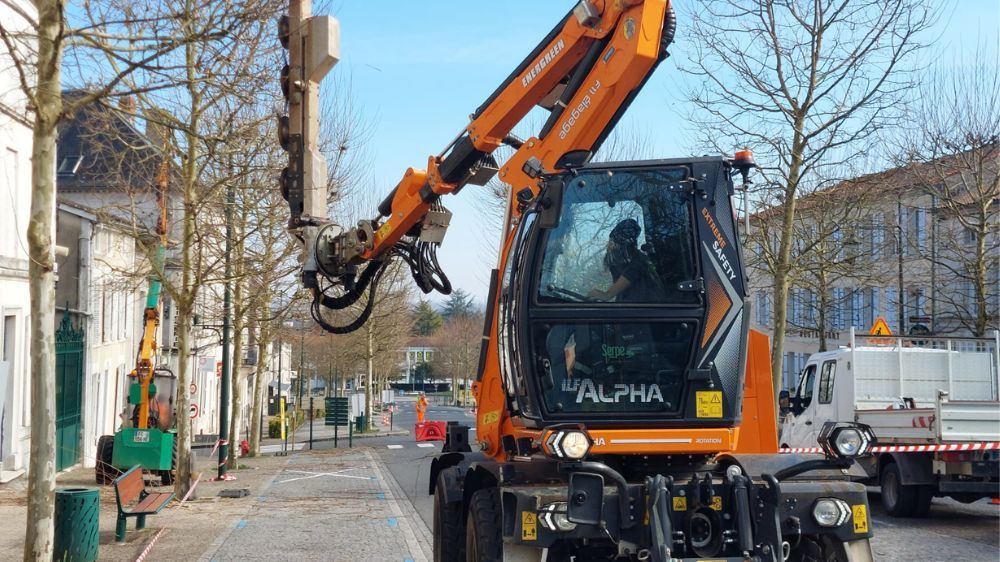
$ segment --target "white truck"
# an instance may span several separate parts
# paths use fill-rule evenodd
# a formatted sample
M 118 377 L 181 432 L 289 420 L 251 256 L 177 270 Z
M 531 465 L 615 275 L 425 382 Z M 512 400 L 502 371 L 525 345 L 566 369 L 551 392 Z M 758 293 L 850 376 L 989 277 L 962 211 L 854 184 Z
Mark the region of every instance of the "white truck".
M 879 449 L 870 458 L 858 460 L 869 475 L 868 484 L 881 487 L 882 502 L 889 515 L 904 517 L 926 515 L 934 496 L 948 496 L 967 503 L 986 497 L 1000 497 L 1000 453 L 996 445 L 1000 440 L 1000 402 L 998 398 L 998 372 L 1000 368 L 1000 336 L 995 331 L 992 338 L 957 338 L 862 336 L 851 331 L 849 346 L 811 355 L 800 376 L 798 386 L 791 393 L 789 411 L 783 415 L 780 442 L 784 448 L 816 448 L 818 435 L 826 421 L 855 421 L 871 426 Z M 866 340 L 866 345 L 858 346 L 858 340 Z

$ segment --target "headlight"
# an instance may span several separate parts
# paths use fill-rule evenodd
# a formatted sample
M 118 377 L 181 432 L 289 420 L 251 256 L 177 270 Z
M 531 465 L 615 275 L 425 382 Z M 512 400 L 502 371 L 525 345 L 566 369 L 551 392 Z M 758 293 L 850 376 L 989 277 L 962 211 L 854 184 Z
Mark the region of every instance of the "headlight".
M 843 500 L 832 498 L 819 498 L 814 504 L 812 511 L 813 517 L 817 524 L 823 527 L 837 527 L 844 524 L 851 515 L 851 511 L 848 505 Z
M 589 437 L 584 431 L 577 429 L 562 429 L 558 430 L 550 430 L 550 433 L 544 439 L 545 452 L 551 456 L 561 459 L 565 459 L 578 460 L 584 458 L 587 454 L 591 445 L 591 441 Z
M 568 520 L 567 513 L 567 502 L 554 502 L 545 505 L 539 515 L 539 519 L 542 525 L 548 529 L 554 531 L 569 532 L 576 528 L 576 524 Z
M 861 451 L 863 443 L 863 438 L 858 430 L 846 428 L 839 432 L 834 441 L 834 446 L 841 455 L 849 457 L 855 456 Z
M 851 458 L 867 454 L 875 443 L 875 436 L 868 425 L 855 423 L 837 422 L 826 422 L 819 434 L 818 441 L 825 453 L 830 457 Z

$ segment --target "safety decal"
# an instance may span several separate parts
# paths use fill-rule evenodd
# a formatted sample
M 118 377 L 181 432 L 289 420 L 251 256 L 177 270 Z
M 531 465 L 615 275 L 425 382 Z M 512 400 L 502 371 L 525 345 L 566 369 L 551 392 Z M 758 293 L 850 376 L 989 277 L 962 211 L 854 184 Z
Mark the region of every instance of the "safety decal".
M 489 424 L 498 422 L 499 418 L 499 410 L 493 411 L 484 413 L 483 418 L 483 424 Z
M 687 511 L 687 506 L 686 497 L 680 496 L 676 496 L 672 498 L 672 505 L 673 511 L 677 512 L 682 511 Z
M 723 418 L 722 391 L 698 391 L 696 394 L 696 418 Z
M 854 533 L 868 533 L 868 525 L 867 506 L 862 504 L 852 506 L 853 523 Z
M 387 221 L 376 231 L 375 236 L 375 241 L 380 241 L 390 232 L 392 227 L 391 223 Z
M 523 541 L 533 541 L 537 540 L 537 514 L 531 511 L 522 511 L 522 533 L 521 533 Z
M 722 506 L 722 500 L 721 496 L 712 496 L 711 509 L 718 511 L 722 511 L 723 507 Z

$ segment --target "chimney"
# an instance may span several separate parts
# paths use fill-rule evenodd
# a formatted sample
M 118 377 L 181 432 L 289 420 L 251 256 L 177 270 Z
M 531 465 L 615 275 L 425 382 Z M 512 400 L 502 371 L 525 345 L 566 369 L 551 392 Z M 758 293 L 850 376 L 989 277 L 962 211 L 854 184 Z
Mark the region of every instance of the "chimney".
M 134 124 L 136 119 L 136 103 L 135 98 L 131 95 L 127 95 L 119 97 L 118 104 L 119 109 L 126 115 L 126 120 L 130 123 Z

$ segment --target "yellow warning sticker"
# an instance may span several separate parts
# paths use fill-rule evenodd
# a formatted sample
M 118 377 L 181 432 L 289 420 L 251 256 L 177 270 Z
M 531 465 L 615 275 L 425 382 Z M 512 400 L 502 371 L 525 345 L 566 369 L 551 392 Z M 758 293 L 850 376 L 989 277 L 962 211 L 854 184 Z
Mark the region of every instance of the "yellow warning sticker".
M 387 221 L 376 231 L 375 235 L 375 239 L 376 243 L 380 242 L 392 229 L 392 224 Z
M 720 418 L 723 416 L 722 391 L 698 391 L 696 394 L 696 417 L 701 418 Z
M 522 540 L 527 541 L 533 541 L 537 540 L 537 514 L 531 511 L 522 511 Z
M 867 533 L 869 528 L 868 523 L 867 509 L 865 504 L 852 505 L 853 523 L 854 533 Z
M 499 411 L 488 412 L 484 413 L 483 418 L 483 424 L 489 424 L 498 422 L 499 418 Z
M 722 511 L 722 501 L 721 496 L 712 496 L 711 508 L 716 511 Z
M 686 497 L 678 496 L 672 498 L 672 503 L 673 511 L 686 511 L 687 509 Z

